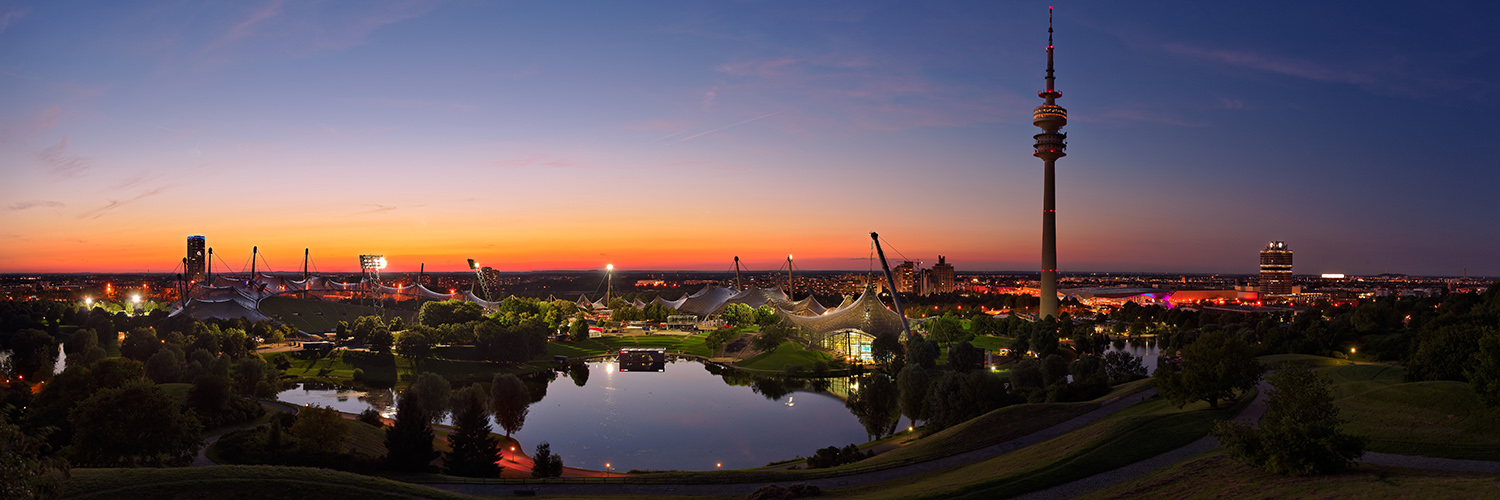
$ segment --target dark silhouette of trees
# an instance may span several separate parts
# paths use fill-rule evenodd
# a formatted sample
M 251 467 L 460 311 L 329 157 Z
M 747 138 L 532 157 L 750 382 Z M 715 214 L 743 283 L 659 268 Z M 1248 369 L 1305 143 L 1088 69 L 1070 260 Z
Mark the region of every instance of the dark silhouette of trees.
M 1233 397 L 1236 391 L 1243 392 L 1255 387 L 1264 371 L 1248 345 L 1242 340 L 1226 333 L 1214 331 L 1204 334 L 1183 349 L 1181 362 L 1176 365 L 1167 364 L 1157 369 L 1155 376 L 1159 394 L 1180 407 L 1197 400 L 1207 401 L 1211 407 L 1217 408 L 1218 402 Z
M 899 391 L 894 381 L 888 376 L 882 373 L 875 373 L 858 378 L 858 389 L 852 391 L 845 405 L 856 416 L 872 441 L 891 433 L 901 414 L 899 399 Z
M 480 385 L 471 385 L 455 393 L 453 400 L 453 423 L 455 430 L 447 437 L 451 450 L 444 457 L 444 468 L 448 474 L 469 477 L 496 477 L 499 473 L 498 461 L 500 453 L 498 440 L 492 437 L 489 415 L 488 397 Z
M 404 472 L 425 472 L 438 454 L 433 448 L 434 434 L 428 424 L 427 416 L 423 414 L 414 391 L 408 390 L 402 392 L 398 397 L 397 412 L 392 426 L 387 429 L 385 442 L 387 450 L 386 465 L 394 470 Z
M 564 467 L 562 458 L 558 455 L 553 454 L 550 449 L 550 444 L 544 441 L 536 447 L 533 457 L 533 467 L 531 473 L 532 478 L 538 478 L 559 477 L 562 473 Z
M 188 465 L 201 447 L 201 425 L 192 413 L 184 411 L 177 399 L 148 382 L 136 381 L 117 388 L 103 389 L 79 403 L 68 415 L 73 429 L 73 440 L 66 452 L 75 465 L 99 467 Z
M 931 384 L 930 378 L 926 370 L 914 364 L 908 364 L 898 375 L 897 382 L 901 412 L 914 422 L 927 419 L 927 409 L 928 391 Z
M 1266 377 L 1273 387 L 1268 396 L 1266 411 L 1259 424 L 1259 429 L 1231 421 L 1219 421 L 1212 431 L 1228 454 L 1235 459 L 1271 472 L 1295 476 L 1334 473 L 1349 467 L 1363 454 L 1365 439 L 1340 432 L 1337 427 L 1346 422 L 1339 418 L 1330 389 L 1332 383 L 1303 366 L 1287 366 Z

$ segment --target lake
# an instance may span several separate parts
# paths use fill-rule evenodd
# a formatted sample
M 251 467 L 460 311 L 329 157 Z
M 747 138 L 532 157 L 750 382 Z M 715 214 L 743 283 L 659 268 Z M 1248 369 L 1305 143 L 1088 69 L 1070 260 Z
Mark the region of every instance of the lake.
M 529 378 L 528 385 L 546 394 L 531 407 L 523 429 L 514 435 L 530 454 L 538 443 L 546 440 L 567 466 L 600 470 L 609 462 L 614 470 L 712 470 L 721 462 L 724 469 L 754 467 L 799 456 L 809 456 L 820 448 L 866 442 L 868 437 L 859 422 L 834 393 L 847 393 L 848 378 L 822 379 L 830 386 L 826 391 L 788 387 L 778 379 L 748 377 L 731 372 L 720 376 L 718 368 L 698 362 L 680 360 L 666 363 L 662 372 L 621 372 L 613 361 L 586 363 L 587 376 L 567 374 Z M 362 392 L 323 387 L 301 387 L 281 392 L 277 398 L 290 403 L 328 406 L 352 414 L 373 407 L 388 417 L 394 415 L 394 397 L 390 390 Z M 902 420 L 898 427 L 904 428 L 909 422 Z

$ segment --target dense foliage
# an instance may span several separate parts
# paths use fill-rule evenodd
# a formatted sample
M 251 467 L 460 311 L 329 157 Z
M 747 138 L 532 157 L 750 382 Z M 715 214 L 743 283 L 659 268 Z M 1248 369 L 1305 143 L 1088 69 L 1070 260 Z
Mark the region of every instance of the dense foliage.
M 1349 467 L 1363 454 L 1364 439 L 1339 432 L 1338 426 L 1346 421 L 1339 418 L 1330 389 L 1332 383 L 1303 366 L 1286 366 L 1266 378 L 1273 387 L 1268 397 L 1266 411 L 1257 428 L 1231 421 L 1220 421 L 1212 432 L 1230 456 L 1253 466 L 1261 467 L 1270 472 L 1298 476 L 1334 473 Z

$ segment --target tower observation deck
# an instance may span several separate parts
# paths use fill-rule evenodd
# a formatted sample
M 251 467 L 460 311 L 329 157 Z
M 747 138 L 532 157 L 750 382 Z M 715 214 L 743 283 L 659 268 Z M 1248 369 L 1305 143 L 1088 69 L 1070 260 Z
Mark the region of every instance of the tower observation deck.
M 1033 114 L 1033 124 L 1044 131 L 1034 136 L 1035 142 L 1033 155 L 1044 160 L 1044 191 L 1042 217 L 1042 257 L 1040 279 L 1040 306 L 1039 317 L 1058 316 L 1056 242 L 1055 161 L 1065 155 L 1067 134 L 1059 131 L 1067 124 L 1067 110 L 1054 102 L 1062 94 L 1055 89 L 1053 62 L 1054 48 L 1052 38 L 1052 8 L 1049 6 L 1049 21 L 1047 54 L 1046 89 L 1038 94 L 1045 103 L 1035 108 Z

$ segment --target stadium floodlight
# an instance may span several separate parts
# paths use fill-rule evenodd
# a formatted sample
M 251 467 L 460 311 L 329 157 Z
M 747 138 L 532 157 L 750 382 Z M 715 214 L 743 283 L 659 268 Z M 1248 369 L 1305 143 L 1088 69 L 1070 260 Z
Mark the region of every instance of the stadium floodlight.
M 361 269 L 367 272 L 376 270 L 383 269 L 387 266 L 387 262 L 383 255 L 360 255 Z
M 91 307 L 93 301 L 91 297 L 86 297 L 85 301 L 86 305 Z
M 614 267 L 613 266 L 612 264 L 607 264 L 606 268 L 608 271 L 612 271 Z
M 138 295 L 133 295 L 132 298 L 132 302 L 137 303 L 141 302 L 141 297 Z

